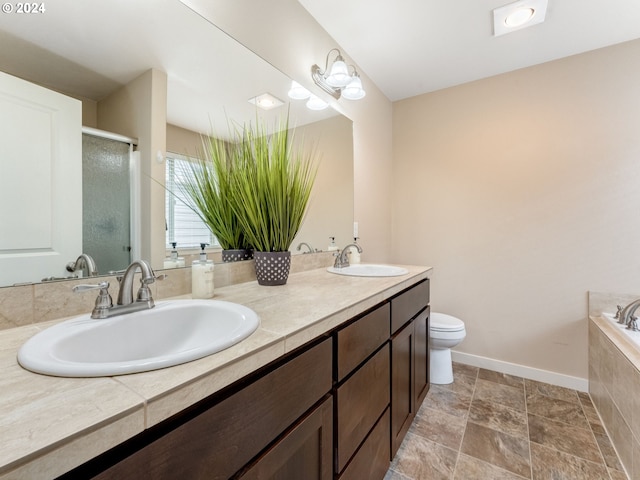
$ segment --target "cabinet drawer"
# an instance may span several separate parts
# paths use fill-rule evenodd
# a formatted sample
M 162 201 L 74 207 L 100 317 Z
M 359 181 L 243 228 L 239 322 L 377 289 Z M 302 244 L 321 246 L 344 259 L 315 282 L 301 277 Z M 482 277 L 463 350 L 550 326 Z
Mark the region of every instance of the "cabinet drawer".
M 389 350 L 389 345 L 387 344 L 377 353 L 336 391 L 337 415 L 337 457 L 338 471 L 342 471 L 346 464 L 390 402 L 389 367 L 390 363 Z
M 121 480 L 128 479 L 159 478 L 208 479 L 227 479 L 245 465 L 332 389 L 332 349 L 331 340 L 328 339 L 289 361 L 246 387 L 141 449 L 101 474 L 96 478 Z
M 407 322 L 417 315 L 423 308 L 429 304 L 430 297 L 429 282 L 427 278 L 425 281 L 416 285 L 398 296 L 391 301 L 391 333 L 394 333 Z
M 389 339 L 390 305 L 387 303 L 348 326 L 337 332 L 337 380 L 340 381 L 379 347 Z
M 384 415 L 379 419 L 376 425 L 364 443 L 340 477 L 340 480 L 382 480 L 388 470 L 390 463 L 389 445 L 390 427 L 390 410 L 388 407 Z

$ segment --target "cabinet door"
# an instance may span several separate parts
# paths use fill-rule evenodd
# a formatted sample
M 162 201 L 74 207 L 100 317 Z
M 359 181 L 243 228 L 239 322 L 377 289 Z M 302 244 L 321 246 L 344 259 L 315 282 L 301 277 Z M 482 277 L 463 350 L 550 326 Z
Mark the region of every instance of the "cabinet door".
M 294 427 L 256 462 L 243 473 L 236 477 L 245 480 L 258 480 L 262 479 L 279 480 L 301 479 L 310 480 L 330 480 L 333 475 L 332 466 L 333 418 L 333 402 L 331 396 Z
M 420 313 L 414 322 L 415 346 L 414 352 L 415 374 L 414 378 L 415 384 L 414 388 L 415 398 L 414 400 L 416 413 L 418 411 L 429 389 L 429 329 L 430 307 L 427 307 L 424 311 Z
M 411 322 L 396 334 L 391 340 L 391 458 L 394 457 L 415 415 L 415 388 L 414 381 L 415 369 L 414 360 L 415 338 L 414 322 Z
M 387 408 L 384 414 L 378 421 L 376 425 L 362 446 L 340 476 L 340 480 L 382 480 L 388 470 L 390 462 L 389 457 L 390 415 L 389 408 Z
M 343 470 L 347 463 L 371 430 L 390 402 L 389 381 L 389 347 L 387 343 L 367 362 L 358 370 L 342 385 L 336 390 L 337 416 L 337 465 L 339 473 Z

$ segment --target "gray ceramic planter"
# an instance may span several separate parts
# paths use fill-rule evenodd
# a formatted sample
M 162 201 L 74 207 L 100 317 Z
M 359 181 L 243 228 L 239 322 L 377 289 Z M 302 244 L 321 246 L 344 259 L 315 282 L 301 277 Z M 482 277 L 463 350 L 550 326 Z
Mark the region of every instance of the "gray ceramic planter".
M 254 257 L 257 281 L 260 285 L 271 286 L 282 285 L 286 284 L 290 270 L 291 262 L 291 251 L 277 252 L 264 252 L 254 251 Z

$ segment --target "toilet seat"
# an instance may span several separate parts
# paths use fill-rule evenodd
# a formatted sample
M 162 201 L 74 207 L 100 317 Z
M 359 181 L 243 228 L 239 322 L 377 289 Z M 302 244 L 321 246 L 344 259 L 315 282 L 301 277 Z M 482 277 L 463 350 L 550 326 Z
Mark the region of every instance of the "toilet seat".
M 464 322 L 457 318 L 446 314 L 438 313 L 432 313 L 430 317 L 430 328 L 432 331 L 443 332 L 456 332 L 463 331 L 465 328 Z

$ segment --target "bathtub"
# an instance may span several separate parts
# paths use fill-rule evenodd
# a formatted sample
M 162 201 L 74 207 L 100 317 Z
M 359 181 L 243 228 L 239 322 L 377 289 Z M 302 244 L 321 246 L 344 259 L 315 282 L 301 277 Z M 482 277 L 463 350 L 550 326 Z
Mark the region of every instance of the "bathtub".
M 618 319 L 615 318 L 615 314 L 603 312 L 600 316 L 609 322 L 628 339 L 632 342 L 633 346 L 640 351 L 640 331 L 635 331 L 628 329 L 626 325 L 620 324 L 618 323 Z M 640 318 L 637 323 L 640 327 Z
M 640 332 L 629 331 L 625 325 L 618 324 L 615 318 L 616 305 L 626 305 L 640 297 L 627 295 L 603 294 L 589 292 L 589 349 L 588 356 L 589 378 L 589 392 L 602 423 L 617 452 L 620 459 L 630 478 L 640 478 Z

